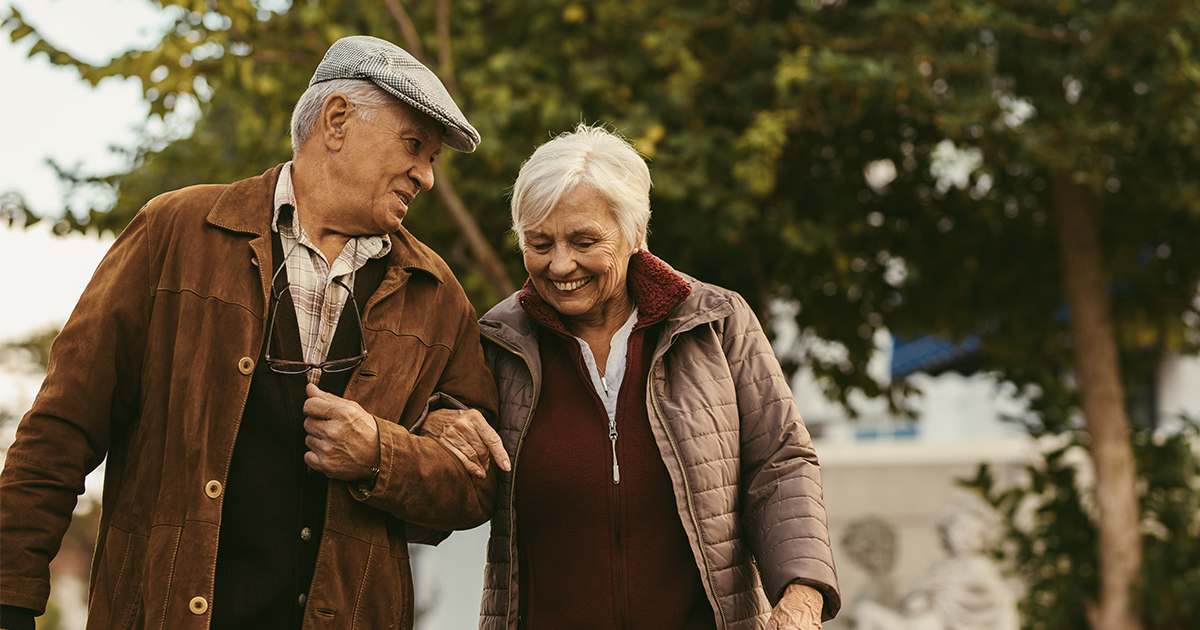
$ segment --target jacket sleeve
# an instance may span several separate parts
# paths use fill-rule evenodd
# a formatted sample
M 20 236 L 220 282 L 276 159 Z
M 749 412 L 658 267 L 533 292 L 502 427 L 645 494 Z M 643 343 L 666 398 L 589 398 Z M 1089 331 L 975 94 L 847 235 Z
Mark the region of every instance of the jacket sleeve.
M 758 564 L 769 601 L 776 605 L 789 583 L 797 582 L 818 589 L 824 597 L 823 620 L 831 619 L 840 608 L 840 598 L 826 520 L 818 460 L 809 435 L 793 399 L 791 390 L 758 320 L 743 298 L 733 295 L 734 313 L 724 320 L 723 346 L 736 387 L 740 421 L 742 526 Z
M 450 536 L 451 531 L 434 529 L 410 523 L 406 529 L 408 543 L 412 543 L 436 546 Z M 466 405 L 458 401 L 452 397 L 442 392 L 436 392 L 430 398 L 422 415 L 410 429 L 410 433 L 419 434 L 422 426 L 429 413 L 436 410 L 449 408 L 458 409 L 467 409 Z
M 152 296 L 145 214 L 138 213 L 101 262 L 64 327 L 52 345 L 46 377 L 31 408 L 20 423 L 0 477 L 0 603 L 44 612 L 49 592 L 49 564 L 58 551 L 87 474 L 102 462 L 112 437 L 129 428 L 139 414 L 140 376 Z
M 353 495 L 365 503 L 386 511 L 414 526 L 414 537 L 420 542 L 440 542 L 446 535 L 431 530 L 447 531 L 473 528 L 489 520 L 494 508 L 496 478 L 494 462 L 483 479 L 470 475 L 460 461 L 448 450 L 432 438 L 416 435 L 397 423 L 379 420 L 381 457 L 380 471 L 373 488 L 351 488 Z M 496 389 L 490 371 L 485 367 L 474 310 L 465 303 L 451 356 L 438 381 L 436 391 L 465 406 L 477 409 L 490 421 L 494 419 L 498 405 Z

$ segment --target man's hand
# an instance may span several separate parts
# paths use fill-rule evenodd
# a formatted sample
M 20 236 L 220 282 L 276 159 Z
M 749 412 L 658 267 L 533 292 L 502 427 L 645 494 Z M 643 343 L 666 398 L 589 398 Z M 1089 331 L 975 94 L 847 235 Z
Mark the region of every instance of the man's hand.
M 307 433 L 305 443 L 309 451 L 303 456 L 307 465 L 331 478 L 345 481 L 366 480 L 373 479 L 373 469 L 379 468 L 381 455 L 376 420 L 357 403 L 320 390 L 317 386 L 310 383 L 306 387 L 307 399 L 303 407 L 305 415 L 304 428 Z
M 480 412 L 474 409 L 440 409 L 429 412 L 421 428 L 421 433 L 435 439 L 459 459 L 470 474 L 483 478 L 493 459 L 502 470 L 509 471 L 511 466 L 501 439 L 488 423 Z
M 823 597 L 819 591 L 804 585 L 794 583 L 789 585 L 780 601 L 775 607 L 766 626 L 766 630 L 819 630 L 821 626 L 821 616 L 823 605 Z

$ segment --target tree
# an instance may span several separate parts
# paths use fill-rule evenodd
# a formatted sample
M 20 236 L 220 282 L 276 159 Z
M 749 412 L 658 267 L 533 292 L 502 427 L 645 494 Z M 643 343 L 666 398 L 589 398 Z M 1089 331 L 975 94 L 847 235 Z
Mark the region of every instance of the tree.
M 53 63 L 75 67 L 92 85 L 110 76 L 141 77 L 152 116 L 166 116 L 183 102 L 200 100 L 203 113 L 193 134 L 183 139 L 143 137 L 134 150 L 136 167 L 130 172 L 102 177 L 63 173 L 76 183 L 110 186 L 118 191 L 114 207 L 93 209 L 83 221 L 69 214 L 64 217 L 72 228 L 119 232 L 146 200 L 163 191 L 203 182 L 226 182 L 257 174 L 289 158 L 291 149 L 288 132 L 291 109 L 329 45 L 341 37 L 368 31 L 396 42 L 402 30 L 409 39 L 409 49 L 420 59 L 424 53 L 408 16 L 396 0 L 370 4 L 353 2 L 284 4 L 276 2 L 226 2 L 178 0 L 157 2 L 175 21 L 155 50 L 128 52 L 101 67 L 83 63 L 39 36 L 15 8 L 5 23 L 15 41 L 29 36 L 36 40 L 30 54 L 46 53 Z M 476 223 L 455 192 L 450 157 L 436 169 L 440 185 L 435 188 L 442 205 L 453 218 L 459 232 L 467 236 L 468 251 L 459 260 L 485 280 L 493 295 L 504 295 L 512 290 L 512 283 L 490 243 L 483 239 Z M 429 42 L 440 52 L 441 65 L 430 64 L 447 77 L 453 77 L 449 53 L 448 0 L 441 0 L 437 9 L 438 28 Z M 444 81 L 456 91 L 452 78 Z
M 963 485 L 980 493 L 1005 517 L 1006 543 L 1001 546 L 1001 558 L 1025 580 L 1028 591 L 1020 606 L 1027 630 L 1081 628 L 1088 624 L 1085 612 L 1098 580 L 1096 528 L 1087 508 L 1090 502 L 1082 492 L 1074 452 L 1085 448 L 1076 434 L 1048 451 L 1043 460 L 1027 467 L 1027 481 L 1011 486 L 1000 487 L 986 464 L 981 466 L 975 478 L 963 481 Z M 1193 595 L 1200 590 L 1200 488 L 1194 481 L 1200 477 L 1200 455 L 1193 446 L 1200 435 L 1200 423 L 1183 417 L 1178 433 L 1156 435 L 1148 427 L 1136 427 L 1132 435 L 1140 485 L 1146 488 L 1139 498 L 1142 512 L 1145 567 L 1138 588 L 1140 599 L 1147 604 L 1142 614 L 1146 627 L 1173 630 L 1200 627 L 1200 604 Z
M 904 259 L 910 279 L 900 292 L 906 305 L 888 324 L 895 330 L 918 330 L 934 323 L 943 332 L 961 336 L 980 329 L 985 362 L 1012 379 L 1055 389 L 1069 352 L 1097 477 L 1099 592 L 1088 618 L 1095 629 L 1140 627 L 1132 596 L 1142 564 L 1139 508 L 1119 352 L 1172 345 L 1195 347 L 1181 336 L 1185 313 L 1192 312 L 1198 273 L 1196 257 L 1176 250 L 1200 232 L 1200 207 L 1187 174 L 1195 170 L 1200 154 L 1196 123 L 1200 60 L 1193 49 L 1200 33 L 1200 14 L 1191 3 L 1056 2 L 1002 2 L 873 3 L 868 6 L 813 7 L 809 19 L 791 24 L 802 40 L 776 68 L 777 104 L 761 116 L 790 122 L 799 130 L 816 131 L 818 123 L 880 136 L 877 120 L 895 120 L 902 153 L 875 157 L 905 167 L 890 190 L 877 195 L 881 222 L 889 215 L 931 221 L 945 237 L 901 239 L 891 251 Z M 974 153 L 979 165 L 957 195 L 937 176 L 935 145 L 947 140 Z M 1065 296 L 1069 335 L 1046 335 Z M 1112 299 L 1124 329 L 1114 328 Z M 937 316 L 947 303 L 957 313 Z M 935 160 L 922 165 L 923 150 Z
M 208 94 L 195 135 L 146 154 L 137 169 L 109 180 L 120 187 L 117 207 L 90 220 L 117 229 L 152 193 L 182 184 L 171 177 L 220 182 L 255 173 L 286 157 L 286 116 L 325 47 L 339 36 L 365 32 L 437 53 L 436 68 L 454 84 L 460 104 L 485 139 L 476 155 L 447 157 L 442 175 L 515 279 L 523 276 L 508 234 L 504 195 L 522 161 L 536 145 L 581 120 L 610 122 L 650 158 L 655 185 L 650 247 L 677 268 L 743 293 L 764 319 L 771 299 L 796 300 L 805 331 L 840 344 L 843 356 L 806 358 L 837 400 L 858 392 L 903 404 L 904 384 L 876 384 L 866 372 L 874 331 L 979 338 L 981 366 L 1031 393 L 1036 414 L 1028 428 L 1037 433 L 1079 430 L 1070 412 L 1082 403 L 1083 431 L 1098 470 L 1100 574 L 1093 628 L 1137 627 L 1130 595 L 1140 567 L 1139 519 L 1123 387 L 1135 387 L 1166 350 L 1196 352 L 1196 287 L 1200 277 L 1200 188 L 1200 113 L 1200 10 L 1187 1 L 879 0 L 676 0 L 615 2 L 467 0 L 448 2 L 161 1 L 178 21 L 155 50 L 127 54 L 100 68 L 79 63 L 41 39 L 33 50 L 78 68 L 89 81 L 112 75 L 142 77 L 156 114 L 191 93 Z M 481 310 L 505 293 L 484 276 L 479 247 L 460 238 L 464 226 L 422 200 L 410 215 L 409 228 L 446 255 Z M 37 36 L 16 12 L 8 20 L 14 38 Z

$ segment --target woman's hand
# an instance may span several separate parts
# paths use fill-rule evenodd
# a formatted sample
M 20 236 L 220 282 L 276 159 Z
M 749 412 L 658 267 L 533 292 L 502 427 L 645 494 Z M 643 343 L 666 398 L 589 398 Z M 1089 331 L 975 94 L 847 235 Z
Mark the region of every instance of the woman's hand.
M 775 606 L 766 626 L 766 630 L 819 630 L 821 626 L 821 616 L 823 605 L 823 597 L 820 592 L 808 586 L 795 583 L 789 585 L 779 603 Z
M 436 440 L 459 459 L 469 473 L 481 478 L 486 477 L 486 472 L 493 459 L 502 470 L 508 471 L 511 467 L 501 439 L 479 411 L 472 409 L 442 409 L 429 412 L 421 428 L 420 433 Z

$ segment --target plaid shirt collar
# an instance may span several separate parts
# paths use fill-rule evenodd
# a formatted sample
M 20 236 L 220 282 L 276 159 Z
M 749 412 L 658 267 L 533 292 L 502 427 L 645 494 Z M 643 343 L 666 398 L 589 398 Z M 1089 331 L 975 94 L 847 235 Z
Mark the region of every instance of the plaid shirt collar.
M 370 259 L 383 257 L 390 253 L 392 244 L 388 235 L 360 236 L 349 240 L 336 260 L 331 263 L 310 241 L 299 220 L 291 172 L 292 163 L 288 162 L 281 170 L 275 192 L 271 229 L 279 234 L 285 258 L 290 293 L 295 307 L 305 361 L 316 364 L 324 361 L 348 294 L 341 286 L 333 283 L 333 279 L 341 279 L 349 286 L 353 286 L 354 273 Z M 308 374 L 309 381 L 317 384 L 322 374 L 312 369 Z
M 292 238 L 298 239 L 309 248 L 315 249 L 297 221 L 292 220 L 297 206 L 292 178 L 292 162 L 290 161 L 283 165 L 280 171 L 274 195 L 274 208 L 271 225 L 271 230 L 281 234 L 281 217 L 283 221 L 283 229 L 287 231 Z M 393 247 L 391 241 L 386 234 L 357 237 L 351 241 L 358 241 L 359 247 L 374 251 L 378 246 L 378 252 L 367 257 L 378 258 L 388 255 Z M 292 213 L 282 212 L 285 207 L 290 208 Z M 372 241 L 379 241 L 380 245 L 375 245 Z

